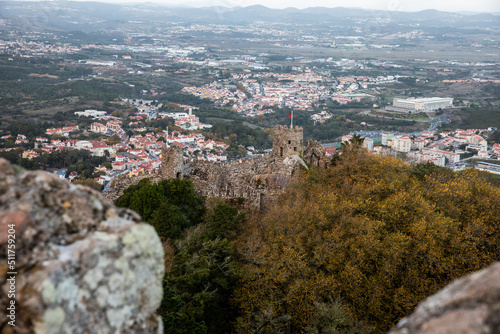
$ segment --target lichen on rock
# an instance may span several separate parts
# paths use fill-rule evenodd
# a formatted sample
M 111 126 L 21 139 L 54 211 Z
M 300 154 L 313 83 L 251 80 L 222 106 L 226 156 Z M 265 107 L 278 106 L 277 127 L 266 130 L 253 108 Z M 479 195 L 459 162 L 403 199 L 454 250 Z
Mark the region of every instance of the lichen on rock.
M 3 291 L 0 297 L 0 307 L 5 310 L 10 302 L 8 296 L 7 265 L 8 225 L 15 224 L 15 277 L 16 333 L 162 333 L 161 319 L 154 313 L 161 303 L 164 259 L 161 243 L 153 227 L 142 222 L 137 214 L 129 210 L 116 208 L 112 203 L 90 188 L 74 185 L 42 171 L 24 171 L 11 165 L 5 159 L 0 159 L 0 245 L 3 250 L 0 254 L 0 283 Z M 11 328 L 8 318 L 1 318 L 0 323 L 1 333 Z

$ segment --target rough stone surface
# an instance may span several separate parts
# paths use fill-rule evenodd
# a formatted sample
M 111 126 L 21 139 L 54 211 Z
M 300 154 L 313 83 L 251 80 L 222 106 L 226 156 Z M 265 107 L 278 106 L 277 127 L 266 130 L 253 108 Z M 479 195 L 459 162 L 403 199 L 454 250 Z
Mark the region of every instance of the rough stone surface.
M 264 209 L 269 198 L 284 191 L 301 166 L 308 168 L 300 156 L 302 152 L 303 129 L 300 127 L 290 128 L 279 126 L 274 131 L 273 149 L 271 154 L 252 159 L 221 163 L 215 163 L 195 160 L 187 162 L 184 169 L 184 176 L 192 180 L 197 191 L 201 194 L 208 197 L 231 198 L 244 198 L 248 206 L 256 208 Z
M 105 193 L 102 195 L 112 202 L 115 202 L 118 198 L 122 196 L 124 192 L 129 186 L 134 185 L 138 183 L 142 180 L 147 178 L 151 180 L 152 182 L 156 182 L 160 181 L 163 177 L 158 174 L 144 174 L 139 176 L 129 177 L 125 177 L 118 179 L 112 190 L 107 193 Z
M 303 127 L 295 127 L 289 128 L 286 126 L 277 126 L 274 130 L 273 148 L 270 156 L 277 157 L 284 157 L 292 155 L 299 155 L 302 153 L 303 143 Z
M 329 164 L 328 158 L 322 145 L 320 142 L 310 139 L 306 143 L 306 148 L 304 151 L 303 156 L 304 160 L 308 162 L 310 165 L 319 167 L 323 168 L 327 168 Z
M 407 318 L 402 319 L 396 328 L 392 329 L 389 334 L 462 334 L 491 334 L 500 333 L 500 261 L 482 270 L 456 280 L 439 292 L 420 303 L 414 313 Z
M 5 311 L 10 301 L 8 297 L 10 270 L 7 266 L 8 225 L 15 224 L 15 283 L 16 327 L 12 328 L 7 323 L 10 319 L 3 316 L 0 320 L 0 333 L 7 333 L 14 328 L 14 333 L 157 333 L 162 331 L 161 321 L 155 313 L 161 301 L 164 266 L 163 250 L 157 234 L 150 225 L 142 223 L 139 216 L 131 211 L 115 207 L 98 193 L 87 187 L 76 186 L 42 171 L 18 171 L 5 160 L 0 159 L 0 258 L 0 308 Z
M 166 178 L 178 178 L 183 179 L 183 150 L 180 146 L 173 145 L 169 147 L 162 150 L 162 157 L 161 174 Z

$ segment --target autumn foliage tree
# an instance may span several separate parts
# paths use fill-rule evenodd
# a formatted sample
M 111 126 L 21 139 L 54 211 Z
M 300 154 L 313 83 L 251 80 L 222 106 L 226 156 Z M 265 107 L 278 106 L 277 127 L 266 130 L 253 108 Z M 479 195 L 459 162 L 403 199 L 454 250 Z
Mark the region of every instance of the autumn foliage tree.
M 430 164 L 411 166 L 400 160 L 370 154 L 358 145 L 344 145 L 341 153 L 327 170 L 309 170 L 275 203 L 269 212 L 245 224 L 237 242 L 244 273 L 233 296 L 233 300 L 242 312 L 236 323 L 239 333 L 257 333 L 256 328 L 265 328 L 264 332 L 280 332 L 288 333 L 315 332 L 322 314 L 330 314 L 327 305 L 334 299 L 348 321 L 344 332 L 362 333 L 370 326 L 375 333 L 383 333 L 414 309 L 418 302 L 437 291 L 454 279 L 481 268 L 500 258 L 500 189 L 472 169 L 460 174 Z M 277 320 L 286 318 L 286 324 Z

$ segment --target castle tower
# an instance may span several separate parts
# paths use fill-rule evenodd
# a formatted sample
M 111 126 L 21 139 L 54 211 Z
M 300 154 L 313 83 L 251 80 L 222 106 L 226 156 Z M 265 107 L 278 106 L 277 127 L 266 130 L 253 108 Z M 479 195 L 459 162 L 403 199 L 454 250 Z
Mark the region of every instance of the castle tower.
M 289 128 L 286 126 L 277 126 L 274 130 L 274 134 L 273 147 L 271 155 L 275 157 L 280 157 L 284 158 L 288 156 L 295 155 L 299 155 L 302 153 L 303 145 L 303 127 L 297 127 Z
M 161 173 L 164 178 L 176 178 L 183 179 L 183 149 L 176 145 L 172 146 L 168 147 L 162 149 L 162 158 Z

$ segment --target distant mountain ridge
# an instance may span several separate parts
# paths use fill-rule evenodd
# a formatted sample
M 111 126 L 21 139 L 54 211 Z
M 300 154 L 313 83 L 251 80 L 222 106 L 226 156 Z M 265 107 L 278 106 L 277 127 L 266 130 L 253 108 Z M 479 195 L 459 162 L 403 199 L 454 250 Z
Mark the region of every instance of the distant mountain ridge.
M 492 13 L 471 13 L 465 14 L 445 12 L 434 10 L 427 10 L 416 12 L 401 12 L 339 7 L 333 8 L 322 7 L 274 9 L 259 5 L 244 7 L 225 7 L 219 6 L 195 8 L 189 7 L 173 7 L 149 2 L 138 4 L 115 4 L 85 1 L 0 1 L 0 17 L 23 23 L 27 26 L 34 26 L 58 30 L 71 30 L 96 31 L 115 24 L 116 20 L 127 21 L 149 21 L 153 23 L 170 22 L 211 24 L 246 24 L 258 21 L 281 23 L 316 24 L 325 24 L 333 26 L 350 26 L 366 21 L 374 21 L 382 25 L 389 23 L 409 25 L 413 24 L 423 27 L 457 27 L 473 25 L 481 28 L 500 29 L 500 17 Z

